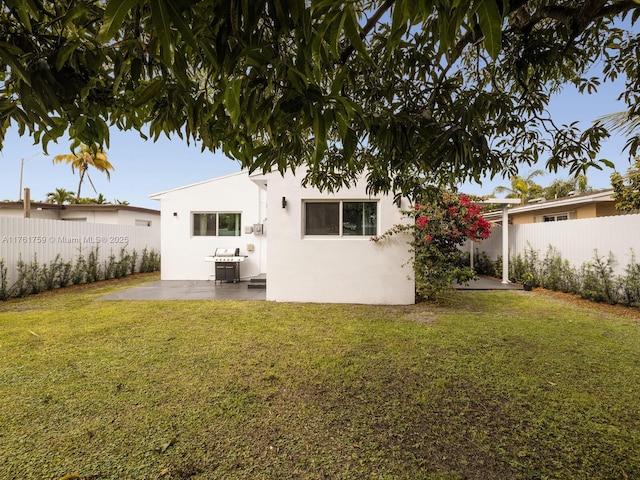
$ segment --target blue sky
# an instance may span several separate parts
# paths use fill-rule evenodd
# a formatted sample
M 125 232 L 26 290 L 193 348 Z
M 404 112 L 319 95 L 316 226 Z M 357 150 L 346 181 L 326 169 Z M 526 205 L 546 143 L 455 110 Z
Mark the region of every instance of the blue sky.
M 222 153 L 201 152 L 197 146 L 188 147 L 185 142 L 177 137 L 171 141 L 162 136 L 157 142 L 145 141 L 135 132 L 120 132 L 112 129 L 108 158 L 115 168 L 109 182 L 104 174 L 94 171 L 91 175 L 96 188 L 110 201 L 126 199 L 131 205 L 159 209 L 159 202 L 149 199 L 150 194 L 238 171 L 239 163 L 226 158 Z M 49 143 L 49 157 L 43 156 L 41 148 L 28 137 L 21 137 L 14 128 L 8 132 L 3 149 L 0 153 L 0 200 L 17 200 L 19 196 L 21 159 L 25 159 L 23 173 L 23 187 L 30 187 L 32 200 L 44 200 L 47 193 L 63 187 L 76 193 L 78 178 L 66 164 L 53 164 L 52 157 L 58 154 L 69 153 L 69 144 L 63 136 L 57 144 Z M 619 81 L 617 84 L 604 84 L 596 95 L 581 95 L 570 85 L 553 99 L 549 109 L 558 124 L 579 120 L 585 127 L 600 116 L 625 109 L 616 99 L 624 85 Z M 625 138 L 615 137 L 605 143 L 598 158 L 606 158 L 615 163 L 617 170 L 624 172 L 630 165 L 628 153 L 622 151 L 625 142 Z M 509 180 L 498 177 L 491 181 L 487 179 L 482 185 L 466 184 L 460 189 L 465 192 L 480 195 L 489 195 L 497 185 L 509 185 Z M 611 170 L 600 171 L 593 169 L 586 173 L 591 187 L 598 188 L 609 188 Z M 548 185 L 554 178 L 568 178 L 566 171 L 535 178 L 540 185 Z M 82 196 L 96 196 L 89 183 L 85 181 L 82 188 Z M 527 174 L 531 169 L 523 167 L 521 174 Z

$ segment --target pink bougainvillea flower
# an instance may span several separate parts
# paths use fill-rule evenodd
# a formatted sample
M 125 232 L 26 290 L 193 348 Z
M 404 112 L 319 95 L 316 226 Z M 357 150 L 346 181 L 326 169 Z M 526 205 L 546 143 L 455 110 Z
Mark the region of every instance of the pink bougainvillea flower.
M 471 198 L 464 194 L 460 194 L 458 197 L 461 205 L 467 207 L 471 204 Z
M 418 217 L 416 221 L 416 223 L 419 229 L 423 229 L 428 225 L 429 221 L 430 220 L 426 217 Z

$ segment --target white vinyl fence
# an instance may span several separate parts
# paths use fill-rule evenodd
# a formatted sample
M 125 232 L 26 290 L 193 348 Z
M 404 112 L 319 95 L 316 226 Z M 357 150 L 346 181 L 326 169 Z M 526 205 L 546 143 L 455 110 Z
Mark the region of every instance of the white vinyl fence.
M 595 251 L 606 260 L 611 252 L 615 261 L 613 267 L 616 274 L 624 274 L 624 268 L 631 262 L 632 252 L 636 254 L 636 261 L 640 263 L 640 214 L 626 215 L 519 225 L 509 225 L 509 256 L 512 258 L 518 255 L 524 256 L 525 251 L 532 249 L 539 253 L 539 258 L 543 259 L 551 245 L 562 257 L 575 267 L 579 268 L 582 264 L 593 260 Z M 484 252 L 493 260 L 502 255 L 502 226 L 493 226 L 490 238 L 474 245 L 475 253 Z
M 43 219 L 0 217 L 0 258 L 7 268 L 7 279 L 10 286 L 17 278 L 16 264 L 20 259 L 27 264 L 35 259 L 42 265 L 52 261 L 59 255 L 63 262 L 75 261 L 79 256 L 86 256 L 97 247 L 99 260 L 102 264 L 113 254 L 119 259 L 123 247 L 130 255 L 135 249 L 139 262 L 143 250 L 160 252 L 160 229 L 156 226 L 150 227 L 91 223 Z

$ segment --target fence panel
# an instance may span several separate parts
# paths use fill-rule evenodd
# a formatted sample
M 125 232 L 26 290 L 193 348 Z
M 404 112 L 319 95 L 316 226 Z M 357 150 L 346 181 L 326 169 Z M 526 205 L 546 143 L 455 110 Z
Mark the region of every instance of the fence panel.
M 624 215 L 555 222 L 509 225 L 509 256 L 523 255 L 528 248 L 537 251 L 542 259 L 551 245 L 560 253 L 562 258 L 568 260 L 573 266 L 578 267 L 584 263 L 592 260 L 596 250 L 600 256 L 608 257 L 610 252 L 615 259 L 614 272 L 620 275 L 630 261 L 633 252 L 640 257 L 640 214 Z M 491 237 L 475 246 L 476 251 L 487 253 L 489 257 L 494 259 L 502 254 L 502 227 L 493 227 Z
M 158 227 L 139 227 L 135 226 L 40 219 L 4 217 L 0 217 L 0 260 L 4 260 L 7 271 L 7 278 L 10 286 L 17 278 L 17 263 L 21 258 L 26 264 L 36 259 L 42 265 L 52 261 L 59 255 L 64 262 L 73 261 L 80 256 L 86 256 L 97 247 L 99 262 L 104 263 L 113 253 L 118 259 L 123 248 L 129 253 L 138 252 L 138 262 L 143 250 L 160 252 L 160 231 Z

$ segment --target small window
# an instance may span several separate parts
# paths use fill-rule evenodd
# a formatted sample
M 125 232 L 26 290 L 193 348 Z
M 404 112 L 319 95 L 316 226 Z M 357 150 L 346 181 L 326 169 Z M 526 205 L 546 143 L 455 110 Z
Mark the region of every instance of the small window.
M 148 220 L 136 219 L 135 220 L 135 226 L 151 227 L 152 222 Z
M 343 202 L 343 209 L 342 234 L 352 236 L 375 235 L 377 231 L 377 204 L 374 202 Z
M 562 213 L 564 214 L 551 215 L 547 215 L 543 216 L 543 222 L 547 222 L 562 221 L 570 219 L 568 213 Z
M 221 213 L 193 213 L 193 224 L 192 228 L 193 236 L 240 236 L 241 213 Z
M 368 236 L 377 234 L 377 201 L 338 201 L 336 202 L 305 202 L 304 235 L 355 236 Z
M 240 214 L 234 213 L 218 213 L 218 236 L 240 236 Z
M 339 202 L 307 202 L 305 205 L 305 235 L 339 235 Z

